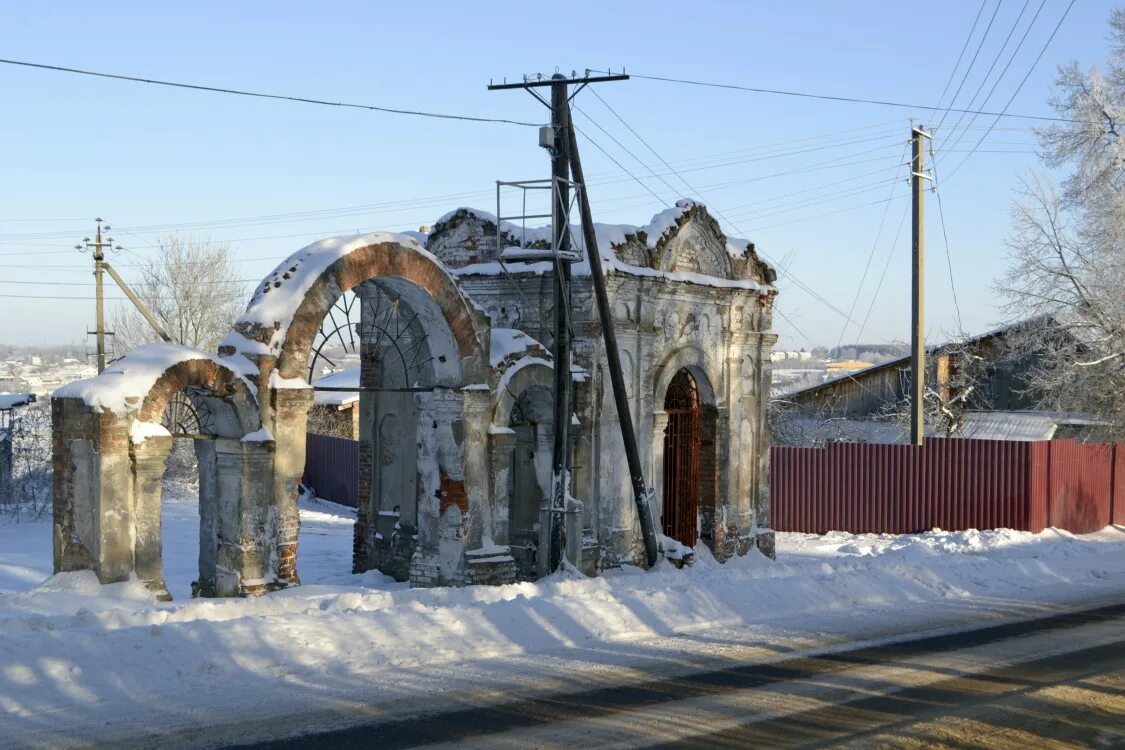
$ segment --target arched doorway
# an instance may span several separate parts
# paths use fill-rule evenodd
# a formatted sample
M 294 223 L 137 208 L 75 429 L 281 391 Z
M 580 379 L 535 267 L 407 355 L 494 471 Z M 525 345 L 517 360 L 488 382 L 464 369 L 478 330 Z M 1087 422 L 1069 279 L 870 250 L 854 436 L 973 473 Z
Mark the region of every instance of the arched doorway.
M 553 423 L 553 401 L 551 391 L 541 386 L 533 386 L 522 393 L 513 405 L 509 418 L 509 426 L 514 434 L 508 493 L 508 531 L 511 554 L 516 561 L 518 574 L 521 579 L 532 580 L 536 578 L 541 507 L 550 490 Z
M 679 370 L 669 383 L 664 402 L 667 421 L 664 437 L 662 534 L 688 546 L 694 546 L 698 540 L 698 518 L 701 498 L 702 412 L 699 385 L 687 368 Z

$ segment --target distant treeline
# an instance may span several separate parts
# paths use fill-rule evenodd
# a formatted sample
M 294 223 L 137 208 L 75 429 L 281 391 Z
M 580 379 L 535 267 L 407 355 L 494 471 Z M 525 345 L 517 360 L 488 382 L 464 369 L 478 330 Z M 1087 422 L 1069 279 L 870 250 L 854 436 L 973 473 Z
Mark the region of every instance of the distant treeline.
M 877 363 L 904 356 L 909 354 L 909 347 L 904 344 L 860 344 L 835 347 L 816 347 L 811 350 L 812 356 L 820 358 L 825 358 L 838 361 L 847 360 L 856 360 Z

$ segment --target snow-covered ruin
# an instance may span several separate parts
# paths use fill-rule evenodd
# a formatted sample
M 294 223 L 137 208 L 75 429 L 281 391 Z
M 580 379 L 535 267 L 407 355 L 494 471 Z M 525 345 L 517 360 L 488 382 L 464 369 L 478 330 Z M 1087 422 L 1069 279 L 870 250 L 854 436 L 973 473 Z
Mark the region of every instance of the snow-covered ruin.
M 160 422 L 171 399 L 182 392 L 207 416 L 207 433 L 193 436 L 199 461 L 200 543 L 198 593 L 217 596 L 254 594 L 298 583 L 298 484 L 304 469 L 307 413 L 314 400 L 308 365 L 315 335 L 335 301 L 349 290 L 360 301 L 359 502 L 352 565 L 356 572 L 375 568 L 418 586 L 499 583 L 534 578 L 543 500 L 550 494 L 553 304 L 551 263 L 520 258 L 529 249 L 549 246 L 550 231 L 497 224 L 491 214 L 463 208 L 442 217 L 427 235 L 379 233 L 317 242 L 286 258 L 257 288 L 245 312 L 215 355 L 165 343 L 132 350 L 95 378 L 66 386 L 54 394 L 54 570 L 93 569 L 104 584 L 136 576 L 164 595 L 160 532 L 161 478 L 173 438 Z M 643 226 L 596 226 L 645 475 L 655 489 L 653 514 L 668 552 L 705 543 L 719 560 L 757 547 L 772 554 L 766 479 L 769 438 L 765 414 L 768 395 L 774 274 L 745 240 L 727 239 L 703 205 L 684 200 Z M 573 401 L 570 501 L 564 523 L 567 559 L 588 573 L 645 559 L 586 261 L 572 267 Z

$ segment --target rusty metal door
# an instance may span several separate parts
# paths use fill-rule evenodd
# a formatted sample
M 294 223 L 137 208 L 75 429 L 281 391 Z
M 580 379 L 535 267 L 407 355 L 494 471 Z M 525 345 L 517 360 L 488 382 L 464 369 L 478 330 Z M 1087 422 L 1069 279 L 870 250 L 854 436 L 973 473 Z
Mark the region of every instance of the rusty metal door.
M 685 369 L 678 372 L 668 387 L 664 406 L 668 419 L 664 440 L 663 501 L 662 530 L 665 535 L 689 546 L 695 546 L 698 536 L 698 516 L 701 488 L 700 470 L 702 443 L 702 419 L 698 385 L 689 372 Z

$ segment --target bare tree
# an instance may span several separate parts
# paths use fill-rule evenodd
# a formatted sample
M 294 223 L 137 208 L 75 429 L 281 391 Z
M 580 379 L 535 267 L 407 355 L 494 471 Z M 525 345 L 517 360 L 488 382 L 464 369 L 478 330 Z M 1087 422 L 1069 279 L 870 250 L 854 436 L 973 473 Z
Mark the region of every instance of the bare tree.
M 158 255 L 144 261 L 139 269 L 140 281 L 132 286 L 160 322 L 173 341 L 206 351 L 213 351 L 243 309 L 246 297 L 244 286 L 237 278 L 229 246 L 203 237 L 175 234 L 160 239 Z M 114 320 L 117 347 L 120 351 L 161 339 L 136 309 L 129 305 L 119 310 Z
M 17 521 L 38 520 L 48 517 L 51 511 L 52 491 L 52 446 L 51 419 L 49 402 L 43 401 L 22 408 L 13 413 L 6 440 L 11 440 L 11 474 L 10 497 L 0 498 L 0 517 L 7 517 Z
M 1066 121 L 1039 131 L 1045 166 L 1071 169 L 1058 191 L 1047 177 L 1033 174 L 1024 180 L 1011 213 L 1011 233 L 1006 243 L 1012 255 L 1007 274 L 998 283 L 998 291 L 1006 298 L 1005 313 L 1015 320 L 1035 316 L 1050 323 L 1022 336 L 1022 348 L 1038 354 L 1029 379 L 1044 407 L 1086 413 L 1103 423 L 1100 437 L 1114 439 L 1125 437 L 1125 146 L 1120 135 L 1125 111 L 1125 10 L 1117 9 L 1110 15 L 1113 47 L 1105 75 L 1095 68 L 1083 73 L 1076 63 L 1061 67 L 1051 105 Z
M 923 394 L 923 421 L 927 428 L 946 438 L 959 437 L 967 424 L 970 412 L 990 409 L 987 390 L 984 386 L 990 370 L 1000 357 L 1008 357 L 1007 352 L 990 352 L 977 340 L 962 337 L 946 344 L 927 355 L 929 363 Z M 909 395 L 883 405 L 877 420 L 894 423 L 902 432 L 903 438 L 909 435 L 912 412 Z

